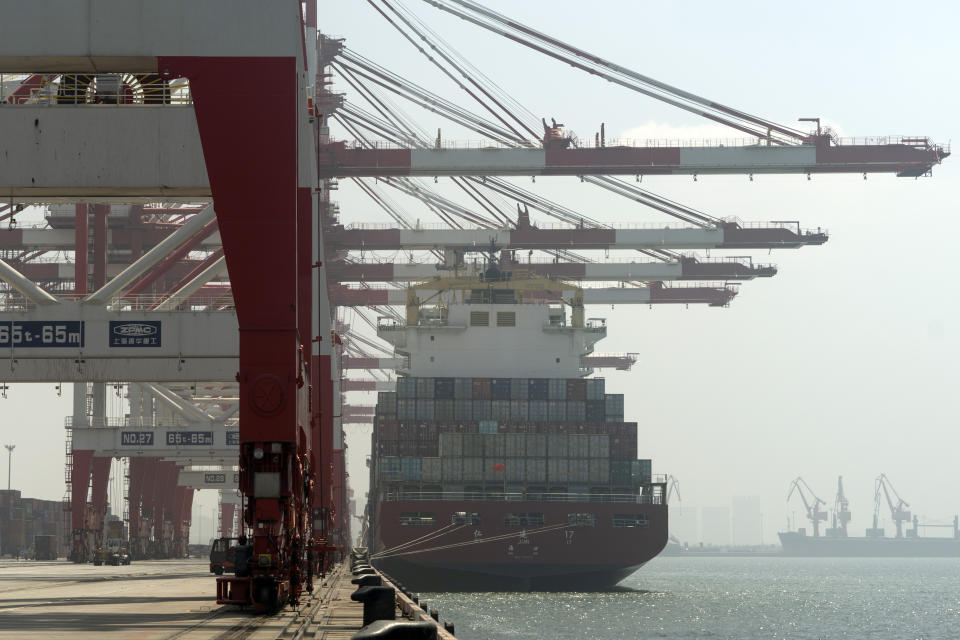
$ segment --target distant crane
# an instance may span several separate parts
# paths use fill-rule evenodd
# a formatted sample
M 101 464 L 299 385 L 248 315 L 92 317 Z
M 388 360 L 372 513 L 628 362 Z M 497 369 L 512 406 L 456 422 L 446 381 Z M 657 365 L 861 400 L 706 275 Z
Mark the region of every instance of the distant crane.
M 881 489 L 886 500 L 896 527 L 896 538 L 903 538 L 903 522 L 909 522 L 911 519 L 911 512 L 905 509 L 909 504 L 901 498 L 885 474 L 881 473 L 876 481 L 875 496 L 874 529 L 877 530 L 881 495 Z M 891 491 L 897 500 L 895 505 L 891 496 Z
M 679 487 L 679 482 L 673 475 L 667 475 L 667 481 L 668 485 L 666 498 L 666 502 L 669 504 L 670 499 L 675 493 L 678 503 L 678 514 L 682 514 L 682 500 Z
M 842 476 L 838 476 L 838 488 L 834 508 L 832 523 L 832 528 L 827 531 L 827 536 L 844 537 L 848 537 L 848 524 L 851 519 L 851 513 L 848 507 L 849 502 L 845 496 L 843 486 Z
M 814 537 L 819 537 L 819 533 L 820 521 L 827 521 L 827 512 L 821 509 L 819 505 L 826 505 L 826 503 L 815 494 L 809 486 L 799 475 L 792 483 L 787 498 L 788 503 L 795 490 L 799 494 L 807 513 L 807 517 L 813 525 L 814 533 Z M 807 493 L 813 500 L 812 505 L 808 498 Z

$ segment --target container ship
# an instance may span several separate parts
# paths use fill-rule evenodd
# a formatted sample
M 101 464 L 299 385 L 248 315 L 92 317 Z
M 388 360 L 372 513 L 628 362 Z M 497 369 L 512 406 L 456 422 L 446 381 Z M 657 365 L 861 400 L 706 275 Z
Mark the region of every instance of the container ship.
M 605 381 L 581 366 L 581 360 L 607 332 L 604 319 L 585 319 L 581 290 L 565 283 L 507 273 L 490 266 L 476 276 L 439 279 L 409 288 L 405 322 L 380 318 L 377 333 L 409 360 L 392 393 L 379 393 L 373 429 L 367 533 L 374 566 L 412 590 L 429 591 L 608 590 L 657 555 L 667 543 L 666 482 L 652 476 L 651 460 L 637 458 L 637 423 L 625 422 L 623 395 L 605 393 Z

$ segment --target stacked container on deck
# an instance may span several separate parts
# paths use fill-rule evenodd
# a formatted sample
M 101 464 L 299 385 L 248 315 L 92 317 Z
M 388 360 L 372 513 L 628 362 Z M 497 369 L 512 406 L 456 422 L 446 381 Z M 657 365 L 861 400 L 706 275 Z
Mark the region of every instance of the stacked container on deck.
M 574 493 L 631 493 L 651 480 L 650 460 L 637 460 L 637 424 L 623 422 L 623 395 L 605 393 L 604 379 L 448 378 L 424 378 L 402 377 L 397 380 L 397 393 L 380 392 L 378 398 L 373 439 L 381 482 L 402 484 L 408 490 L 459 491 L 502 486 L 510 491 L 528 490 L 559 491 Z

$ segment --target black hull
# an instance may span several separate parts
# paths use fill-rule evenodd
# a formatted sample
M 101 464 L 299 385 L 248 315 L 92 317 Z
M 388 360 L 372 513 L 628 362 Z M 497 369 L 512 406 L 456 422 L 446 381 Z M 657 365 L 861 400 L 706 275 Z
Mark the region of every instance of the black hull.
M 459 563 L 430 565 L 410 562 L 401 558 L 387 558 L 373 561 L 375 567 L 410 591 L 439 592 L 471 592 L 484 591 L 507 592 L 527 592 L 534 591 L 557 592 L 610 591 L 621 581 L 640 568 L 642 564 L 628 567 L 555 565 L 547 564 L 504 565 Z
M 838 538 L 816 537 L 801 535 L 795 532 L 779 533 L 784 555 L 799 557 L 960 557 L 960 538 L 862 538 L 858 537 Z

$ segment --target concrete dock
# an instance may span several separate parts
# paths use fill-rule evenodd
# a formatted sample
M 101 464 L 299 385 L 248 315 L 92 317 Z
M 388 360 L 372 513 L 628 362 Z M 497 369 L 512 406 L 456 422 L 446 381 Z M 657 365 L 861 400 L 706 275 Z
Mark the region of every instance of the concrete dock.
M 330 576 L 316 579 L 314 595 L 303 599 L 297 611 L 289 607 L 272 616 L 257 615 L 234 606 L 219 606 L 215 600 L 215 579 L 204 559 L 144 561 L 121 567 L 78 565 L 67 562 L 0 561 L 0 639 L 39 640 L 129 639 L 134 640 L 246 640 L 303 639 L 341 640 L 349 638 L 362 629 L 363 605 L 349 598 L 355 588 L 349 568 L 339 566 Z M 398 592 L 397 618 L 429 619 L 429 615 L 412 604 L 409 598 Z M 438 628 L 439 640 L 452 640 L 454 636 Z

